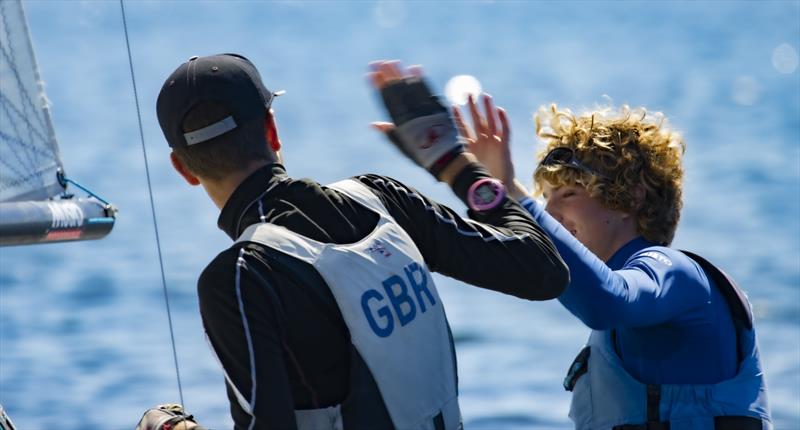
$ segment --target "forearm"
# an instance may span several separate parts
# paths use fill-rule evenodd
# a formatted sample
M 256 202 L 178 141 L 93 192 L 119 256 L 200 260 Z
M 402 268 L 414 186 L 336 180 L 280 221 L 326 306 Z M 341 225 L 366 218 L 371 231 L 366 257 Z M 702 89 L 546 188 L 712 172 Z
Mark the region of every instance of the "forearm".
M 510 183 L 506 183 L 508 190 L 509 196 L 520 202 L 525 199 L 530 197 L 529 192 L 521 182 L 515 178 Z
M 480 223 L 469 223 L 481 233 L 480 237 L 459 237 L 457 243 L 450 244 L 447 250 L 443 248 L 440 263 L 436 270 L 441 273 L 479 287 L 493 290 L 530 300 L 548 300 L 561 296 L 569 280 L 569 274 L 564 263 L 546 234 L 524 214 L 516 202 L 509 198 L 492 213 L 477 213 L 469 210 L 470 216 Z M 462 259 L 453 258 L 453 249 L 463 250 Z
M 468 152 L 461 152 L 456 155 L 444 168 L 438 176 L 439 180 L 446 183 L 452 187 L 454 184 L 456 178 L 466 169 L 472 164 L 477 164 L 478 162 L 477 158 L 472 154 Z
M 506 199 L 494 210 L 479 214 L 473 214 L 481 223 L 463 218 L 451 209 L 427 198 L 416 191 L 392 179 L 375 175 L 365 175 L 357 179 L 375 191 L 392 216 L 411 237 L 422 254 L 427 265 L 432 270 L 477 286 L 532 300 L 544 300 L 556 297 L 561 293 L 568 279 L 568 271 L 547 236 L 530 217 L 524 209 L 511 199 Z M 485 171 L 471 169 L 465 172 L 466 178 L 485 177 Z

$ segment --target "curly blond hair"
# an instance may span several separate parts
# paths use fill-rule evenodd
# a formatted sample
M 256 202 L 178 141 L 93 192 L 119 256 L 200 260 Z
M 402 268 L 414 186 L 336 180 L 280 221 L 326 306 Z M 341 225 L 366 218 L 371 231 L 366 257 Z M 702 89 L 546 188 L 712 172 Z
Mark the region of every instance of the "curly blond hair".
M 539 165 L 534 173 L 535 195 L 541 195 L 544 181 L 553 187 L 578 184 L 584 187 L 592 197 L 599 198 L 604 207 L 636 215 L 638 233 L 651 242 L 667 245 L 672 242 L 682 207 L 682 156 L 686 148 L 681 135 L 668 128 L 666 119 L 661 113 L 649 114 L 644 108 L 630 109 L 627 105 L 617 109 L 605 108 L 577 116 L 552 104 L 548 107 L 541 107 L 534 117 L 537 136 L 547 145 L 538 157 L 540 163 L 545 154 L 557 147 L 567 147 L 574 151 L 576 160 L 588 169 L 579 169 L 563 164 Z

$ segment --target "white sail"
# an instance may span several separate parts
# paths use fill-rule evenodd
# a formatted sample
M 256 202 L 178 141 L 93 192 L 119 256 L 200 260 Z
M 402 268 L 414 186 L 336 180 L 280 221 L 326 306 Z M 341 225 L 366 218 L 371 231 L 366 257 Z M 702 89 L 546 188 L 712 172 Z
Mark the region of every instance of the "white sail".
M 76 199 L 65 192 L 67 180 L 64 176 L 58 147 L 22 4 L 20 0 L 0 0 L 0 246 L 94 239 L 100 238 L 111 232 L 115 219 L 115 209 L 109 204 L 96 198 Z
M 61 193 L 64 189 L 57 178 L 57 171 L 62 167 L 55 135 L 22 4 L 17 0 L 0 0 L 0 202 L 44 199 Z

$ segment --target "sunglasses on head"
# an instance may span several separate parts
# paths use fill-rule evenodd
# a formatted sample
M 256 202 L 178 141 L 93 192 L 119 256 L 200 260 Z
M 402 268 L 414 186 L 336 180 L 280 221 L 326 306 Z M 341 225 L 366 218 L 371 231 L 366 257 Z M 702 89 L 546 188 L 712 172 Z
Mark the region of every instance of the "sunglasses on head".
M 607 176 L 585 165 L 578 160 L 574 150 L 568 147 L 556 147 L 547 153 L 539 164 L 541 166 L 546 166 L 561 165 L 575 168 L 582 171 L 607 179 Z

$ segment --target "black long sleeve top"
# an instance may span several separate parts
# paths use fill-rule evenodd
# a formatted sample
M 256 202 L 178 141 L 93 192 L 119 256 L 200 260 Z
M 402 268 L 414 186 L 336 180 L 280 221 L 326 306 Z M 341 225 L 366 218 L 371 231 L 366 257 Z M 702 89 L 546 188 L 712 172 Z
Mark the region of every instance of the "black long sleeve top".
M 210 344 L 225 371 L 232 416 L 237 429 L 295 429 L 294 410 L 324 407 L 341 403 L 348 393 L 350 341 L 348 330 L 334 298 L 325 282 L 312 266 L 295 258 L 253 242 L 241 242 L 223 251 L 205 268 L 198 281 L 199 304 L 204 327 Z M 546 300 L 559 296 L 569 281 L 567 269 L 547 235 L 517 202 L 507 198 L 498 208 L 484 213 L 468 212 L 472 220 L 462 218 L 449 208 L 433 201 L 411 188 L 391 178 L 372 174 L 354 177 L 376 194 L 398 224 L 408 233 L 421 253 L 429 269 L 474 285 L 530 300 Z M 218 224 L 234 241 L 250 224 L 265 222 L 276 224 L 319 242 L 343 244 L 356 242 L 371 232 L 378 222 L 377 215 L 339 192 L 307 179 L 291 179 L 280 164 L 270 164 L 256 171 L 238 187 L 222 209 Z M 468 186 L 487 174 L 479 165 L 469 165 L 456 179 L 453 190 L 464 200 Z

